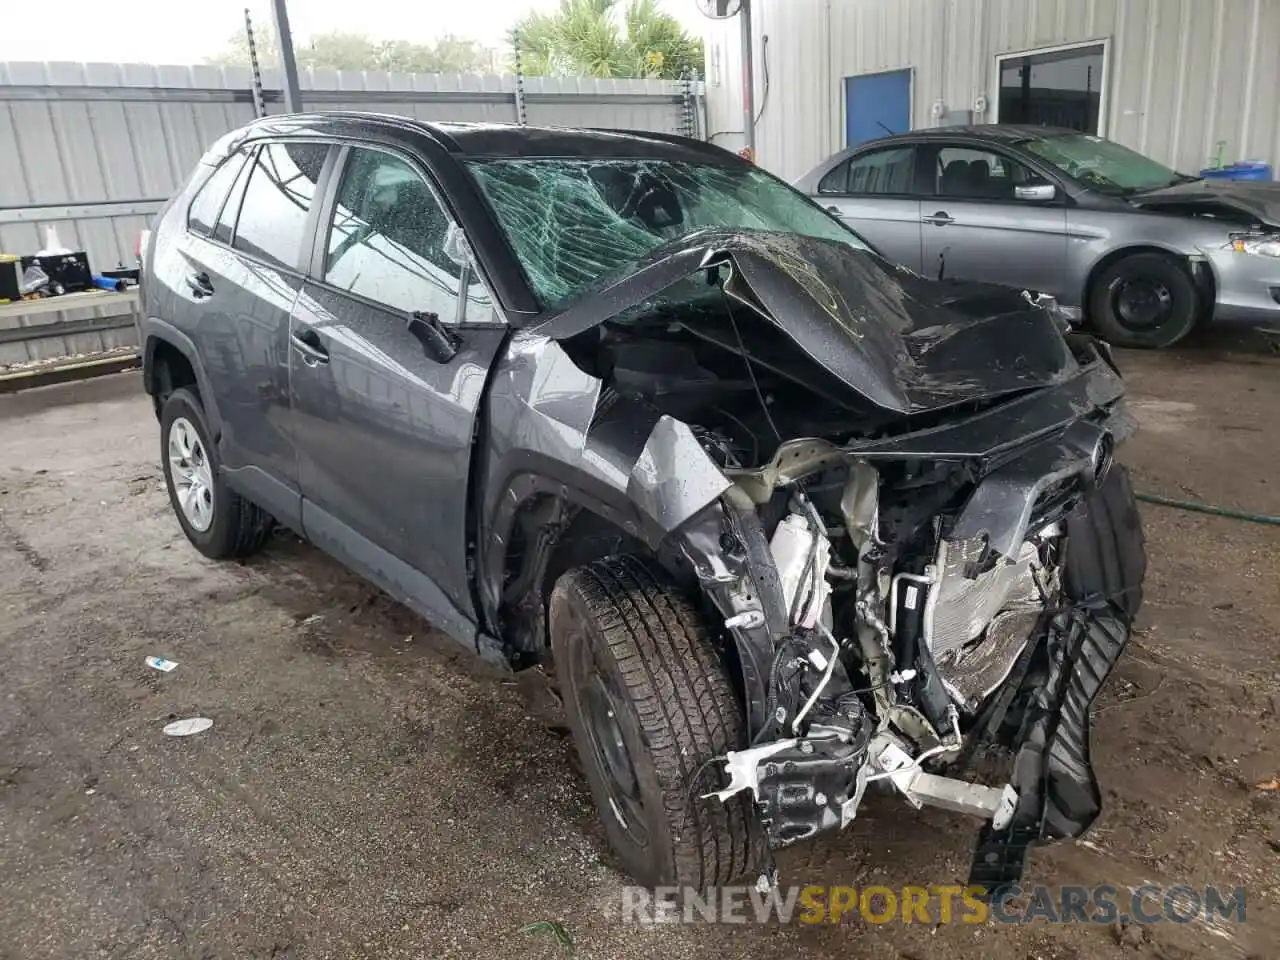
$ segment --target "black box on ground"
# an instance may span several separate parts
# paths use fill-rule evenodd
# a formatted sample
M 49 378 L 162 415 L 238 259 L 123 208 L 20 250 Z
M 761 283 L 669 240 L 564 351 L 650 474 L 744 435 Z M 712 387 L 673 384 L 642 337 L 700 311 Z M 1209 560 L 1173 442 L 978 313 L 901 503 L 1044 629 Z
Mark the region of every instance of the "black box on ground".
M 14 301 L 20 299 L 20 290 L 23 268 L 20 258 L 13 256 L 0 256 L 0 301 Z

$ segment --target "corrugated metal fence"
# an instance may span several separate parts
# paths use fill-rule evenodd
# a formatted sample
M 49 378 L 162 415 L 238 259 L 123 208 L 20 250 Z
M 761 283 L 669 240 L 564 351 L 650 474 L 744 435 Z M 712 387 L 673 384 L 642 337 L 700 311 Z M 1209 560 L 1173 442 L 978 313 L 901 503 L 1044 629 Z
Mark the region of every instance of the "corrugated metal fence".
M 111 268 L 119 262 L 132 265 L 137 237 L 163 202 L 177 188 L 208 145 L 224 133 L 250 121 L 254 114 L 251 75 L 247 69 L 194 66 L 0 62 L 0 252 L 29 254 L 43 247 L 45 226 L 54 225 L 64 246 L 86 250 L 95 269 Z M 511 76 L 433 76 L 309 70 L 301 76 L 305 109 L 358 109 L 436 120 L 517 121 L 517 80 Z M 529 124 L 629 128 L 699 136 L 701 84 L 676 81 L 527 78 L 522 82 L 525 113 Z M 35 318 L 0 318 L 0 365 L 113 349 L 135 343 L 132 325 L 126 321 L 112 328 L 60 337 L 55 330 L 93 314 L 84 310 Z M 263 71 L 268 112 L 281 112 L 278 75 L 273 71 Z M 32 330 L 31 335 L 4 332 L 15 327 Z

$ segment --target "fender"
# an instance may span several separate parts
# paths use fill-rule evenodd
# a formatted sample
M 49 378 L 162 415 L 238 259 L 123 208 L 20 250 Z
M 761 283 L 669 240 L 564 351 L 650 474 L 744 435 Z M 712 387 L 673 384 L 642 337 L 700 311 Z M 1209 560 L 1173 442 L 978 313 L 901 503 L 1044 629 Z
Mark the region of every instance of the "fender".
M 173 324 L 159 318 L 148 316 L 142 322 L 144 388 L 148 394 L 154 396 L 154 355 L 158 343 L 164 342 L 178 350 L 186 359 L 194 372 L 203 406 L 216 442 L 220 443 L 222 435 L 222 422 L 215 393 L 209 384 L 208 377 L 193 341 Z
M 516 593 L 531 624 L 523 643 L 541 638 L 542 597 L 549 559 L 564 529 L 583 510 L 646 547 L 678 577 L 694 578 L 733 636 L 741 669 L 749 726 L 754 733 L 765 723 L 768 678 L 775 638 L 785 634 L 787 624 L 780 582 L 753 504 L 732 485 L 685 423 L 605 390 L 601 381 L 580 369 L 556 340 L 534 333 L 519 333 L 496 368 L 486 402 L 485 431 L 491 455 L 480 478 L 477 584 L 482 616 L 495 632 L 501 624 L 509 551 L 518 518 L 538 500 L 548 504 L 525 529 L 534 538 L 525 544 L 536 555 L 522 570 Z M 517 661 L 528 651 L 507 637 L 508 654 Z
M 605 390 L 600 380 L 579 369 L 559 343 L 541 334 L 518 332 L 495 369 L 485 401 L 484 432 L 490 454 L 478 477 L 480 506 L 478 536 L 481 605 L 487 616 L 496 616 L 505 556 L 518 508 L 533 495 L 551 494 L 597 514 L 656 551 L 666 536 L 720 496 L 731 485 L 698 442 L 687 425 Z

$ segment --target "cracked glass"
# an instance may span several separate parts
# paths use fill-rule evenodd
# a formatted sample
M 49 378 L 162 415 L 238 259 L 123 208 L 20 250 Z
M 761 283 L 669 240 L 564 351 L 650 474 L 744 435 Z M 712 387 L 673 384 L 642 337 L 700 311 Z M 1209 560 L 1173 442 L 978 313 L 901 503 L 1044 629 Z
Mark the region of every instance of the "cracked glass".
M 756 169 L 669 161 L 610 159 L 525 158 L 470 160 L 468 166 L 480 186 L 544 310 L 559 307 L 607 277 L 637 263 L 659 247 L 705 229 L 782 232 L 835 241 L 859 250 L 868 249 L 858 236 L 790 187 Z
M 445 322 L 493 322 L 497 319 L 489 296 L 476 271 L 465 238 L 453 223 L 424 179 L 403 160 L 381 151 L 353 148 L 340 188 L 329 233 L 324 280 L 328 284 L 401 311 L 431 313 Z M 460 287 L 466 283 L 466 297 L 459 316 Z

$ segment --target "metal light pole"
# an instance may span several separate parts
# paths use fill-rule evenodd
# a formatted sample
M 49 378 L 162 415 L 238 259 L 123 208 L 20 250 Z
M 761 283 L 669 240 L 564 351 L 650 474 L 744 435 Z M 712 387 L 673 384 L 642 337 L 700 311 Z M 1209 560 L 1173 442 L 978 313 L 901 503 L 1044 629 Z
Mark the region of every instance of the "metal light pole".
M 740 19 L 740 39 L 742 70 L 742 98 L 744 147 L 740 154 L 754 163 L 755 159 L 755 126 L 753 48 L 753 33 L 751 15 L 751 0 L 696 0 L 703 15 L 716 20 L 724 20 L 737 15 Z
M 272 5 L 283 79 L 285 110 L 290 113 L 301 112 L 302 102 L 297 67 L 288 17 L 286 0 L 272 0 Z
M 744 153 L 754 164 L 755 160 L 755 118 L 754 95 L 753 46 L 751 9 L 750 0 L 742 0 L 740 12 L 742 69 L 743 75 L 743 117 Z

